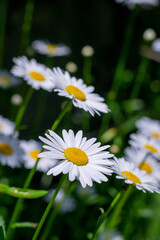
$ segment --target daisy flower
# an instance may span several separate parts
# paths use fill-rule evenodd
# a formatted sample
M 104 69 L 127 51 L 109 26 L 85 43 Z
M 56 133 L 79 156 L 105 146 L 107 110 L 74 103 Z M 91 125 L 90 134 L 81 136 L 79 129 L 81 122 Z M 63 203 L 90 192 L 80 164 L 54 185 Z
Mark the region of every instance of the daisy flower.
M 20 148 L 18 139 L 10 136 L 0 135 L 0 163 L 3 165 L 7 165 L 13 168 L 21 166 L 22 152 L 21 148 Z
M 34 140 L 31 140 L 27 141 L 23 140 L 20 142 L 20 146 L 24 153 L 23 158 L 25 167 L 30 169 L 34 167 L 35 163 L 36 162 L 38 158 L 38 154 L 39 154 L 42 148 L 42 144 L 41 143 Z M 47 158 L 41 158 L 39 161 L 37 166 L 37 170 L 44 172 L 48 171 L 55 163 L 55 161 Z
M 134 163 L 136 166 L 142 170 L 146 171 L 146 173 L 150 175 L 159 181 L 160 181 L 160 166 L 159 162 L 152 156 L 145 153 L 147 152 L 143 149 L 140 149 L 129 147 L 125 149 L 125 159 L 129 161 Z
M 141 133 L 149 137 L 153 138 L 157 140 L 160 140 L 160 121 L 156 120 L 146 117 L 143 117 L 136 122 L 136 126 Z
M 61 189 L 60 190 L 58 193 L 54 202 L 54 204 L 57 204 L 62 203 L 62 205 L 60 209 L 61 212 L 64 213 L 70 212 L 74 211 L 74 210 L 76 206 L 76 204 L 74 198 L 72 196 L 68 196 L 66 199 L 64 191 L 65 190 Z M 44 198 L 45 201 L 49 203 L 56 189 L 50 189 L 48 192 L 48 193 Z
M 72 181 L 78 179 L 84 189 L 87 185 L 91 187 L 93 185 L 93 181 L 100 183 L 103 181 L 108 181 L 108 178 L 104 175 L 111 175 L 112 171 L 109 167 L 112 165 L 112 161 L 107 158 L 114 156 L 108 152 L 109 151 L 103 151 L 110 146 L 104 146 L 100 147 L 100 142 L 95 143 L 96 138 L 92 138 L 88 140 L 87 138 L 82 136 L 82 131 L 79 131 L 75 136 L 72 130 L 67 131 L 65 130 L 62 131 L 63 138 L 59 137 L 54 131 L 49 130 L 49 134 L 45 134 L 48 139 L 40 137 L 41 141 L 45 143 L 44 148 L 48 150 L 43 152 L 39 154 L 39 158 L 40 157 L 50 158 L 57 161 L 54 167 L 49 170 L 47 174 L 49 175 L 52 174 L 55 176 L 61 173 L 65 174 L 69 173 L 69 180 Z
M 11 71 L 15 76 L 24 78 L 25 81 L 35 89 L 38 90 L 41 88 L 48 91 L 52 91 L 52 90 L 54 87 L 54 83 L 48 79 L 47 68 L 45 65 L 37 63 L 35 59 L 31 59 L 30 62 L 25 56 L 21 56 L 23 57 L 13 58 L 13 62 L 16 64 L 12 67 Z
M 37 40 L 32 43 L 33 50 L 34 48 L 38 53 L 49 56 L 50 57 L 58 56 L 62 56 L 69 55 L 71 52 L 70 48 L 67 46 L 63 44 L 54 44 L 47 41 L 43 41 Z
M 147 152 L 151 154 L 155 157 L 159 159 L 160 159 L 160 143 L 154 139 L 146 136 L 139 133 L 137 134 L 132 134 L 130 135 L 131 139 L 129 142 L 131 145 L 132 146 L 139 149 L 143 149 Z
M 124 3 L 126 5 L 130 8 L 133 8 L 137 5 L 139 5 L 143 7 L 148 6 L 156 6 L 160 3 L 159 2 L 158 0 L 116 0 L 116 2 L 120 3 Z
M 108 106 L 104 103 L 103 104 L 104 99 L 97 94 L 93 93 L 95 87 L 91 86 L 87 87 L 84 83 L 82 79 L 76 79 L 75 77 L 71 77 L 69 73 L 67 71 L 63 71 L 59 68 L 53 68 L 53 71 L 49 70 L 48 73 L 50 74 L 50 78 L 54 81 L 55 85 L 55 87 L 54 91 L 58 92 L 59 97 L 60 96 L 64 96 L 68 98 L 72 99 L 74 106 L 85 110 L 89 112 L 93 117 L 96 112 L 99 116 L 101 112 L 105 113 L 109 112 Z
M 11 121 L 6 118 L 4 118 L 4 117 L 0 115 L 0 134 L 8 135 L 12 135 L 14 132 L 15 125 L 14 122 Z
M 153 51 L 160 53 L 160 38 L 158 38 L 154 40 L 151 46 Z
M 132 162 L 125 161 L 125 159 L 123 158 L 118 158 L 120 159 L 115 158 L 114 161 L 113 171 L 117 174 L 116 178 L 120 179 L 124 179 L 126 184 L 133 184 L 135 185 L 137 189 L 141 190 L 144 192 L 146 192 L 146 190 L 153 193 L 154 192 L 160 193 L 160 191 L 157 187 L 157 183 L 154 178 L 150 176 L 144 171 L 143 171 L 136 167 L 135 166 Z
M 21 83 L 22 81 L 19 79 L 15 77 L 7 71 L 5 70 L 1 70 L 0 73 L 0 87 L 5 89 L 16 86 L 17 85 Z

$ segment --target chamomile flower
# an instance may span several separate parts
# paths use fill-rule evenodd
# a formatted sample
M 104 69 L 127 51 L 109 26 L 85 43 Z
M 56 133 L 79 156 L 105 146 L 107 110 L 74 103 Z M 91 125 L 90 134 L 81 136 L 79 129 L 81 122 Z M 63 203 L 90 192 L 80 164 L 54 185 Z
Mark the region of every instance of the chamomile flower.
M 20 143 L 20 147 L 21 147 L 24 153 L 23 155 L 24 165 L 25 167 L 30 169 L 34 167 L 35 163 L 36 162 L 38 158 L 38 154 L 39 154 L 42 148 L 42 144 L 40 142 L 33 140 L 27 140 L 29 141 L 22 140 Z M 55 161 L 47 158 L 41 158 L 38 163 L 37 168 L 38 171 L 46 172 L 47 171 L 55 164 Z
M 49 56 L 50 57 L 58 56 L 62 56 L 69 55 L 71 52 L 70 48 L 67 46 L 63 44 L 55 44 L 48 42 L 50 41 L 45 41 L 37 40 L 32 43 L 33 50 L 34 48 L 38 53 Z
M 129 147 L 127 149 L 126 147 L 125 154 L 126 154 L 125 159 L 129 161 L 134 163 L 136 166 L 142 170 L 146 171 L 146 173 L 150 175 L 159 181 L 160 181 L 160 165 L 158 161 L 152 156 L 147 154 L 145 150 L 144 149 L 140 149 Z
M 50 76 L 53 81 L 54 79 L 55 87 L 54 91 L 58 92 L 58 95 L 67 97 L 68 98 L 72 99 L 74 106 L 85 110 L 89 112 L 93 117 L 96 112 L 99 116 L 101 112 L 105 113 L 109 112 L 108 106 L 104 103 L 104 99 L 97 94 L 93 93 L 95 87 L 91 86 L 87 87 L 84 83 L 82 79 L 76 79 L 75 77 L 71 77 L 69 73 L 67 71 L 63 72 L 60 68 L 53 68 L 53 71 L 49 71 Z
M 9 136 L 1 135 L 0 133 L 0 163 L 3 165 L 7 165 L 13 168 L 22 166 L 21 165 L 22 160 L 22 151 L 19 145 L 19 142 L 17 138 Z
M 141 133 L 149 137 L 153 138 L 157 140 L 160 140 L 160 121 L 156 120 L 146 117 L 143 117 L 136 122 L 136 126 Z
M 141 190 L 144 192 L 149 191 L 153 193 L 154 192 L 160 193 L 160 191 L 157 187 L 157 183 L 154 178 L 150 176 L 144 171 L 143 171 L 136 167 L 135 166 L 132 162 L 125 161 L 124 158 L 118 158 L 120 159 L 115 158 L 114 163 L 113 169 L 116 174 L 117 174 L 116 178 L 120 179 L 124 179 L 126 184 L 133 184 L 135 185 L 137 189 Z
M 158 0 L 116 0 L 116 2 L 120 3 L 124 3 L 126 5 L 130 8 L 133 8 L 137 5 L 141 5 L 139 6 L 146 7 L 156 6 L 160 3 L 159 2 Z
M 22 81 L 19 79 L 15 77 L 7 71 L 5 70 L 1 70 L 0 73 L 0 87 L 4 89 L 5 89 L 16 86 L 17 85 L 21 83 Z
M 160 53 L 160 38 L 158 38 L 154 40 L 151 47 L 152 47 L 152 50 L 156 52 Z
M 10 121 L 9 119 L 5 118 L 4 117 L 0 115 L 0 134 L 9 135 L 13 134 L 14 132 L 15 125 L 14 122 Z
M 75 211 L 74 210 L 76 206 L 76 203 L 73 197 L 71 196 L 69 196 L 66 198 L 63 188 L 62 190 L 61 188 L 57 195 L 55 199 L 54 204 L 57 204 L 62 203 L 62 205 L 60 209 L 61 212 L 64 213 Z M 48 202 L 52 199 L 51 198 L 55 191 L 55 189 L 50 189 L 48 192 L 48 193 L 44 198 L 45 201 Z
M 13 58 L 13 61 L 15 64 L 11 70 L 12 74 L 16 75 L 14 76 L 25 78 L 23 79 L 28 82 L 26 83 L 30 85 L 35 89 L 38 90 L 41 88 L 48 91 L 52 91 L 52 90 L 54 87 L 54 83 L 48 79 L 47 68 L 45 65 L 37 63 L 35 59 L 31 59 L 30 62 L 25 56 L 21 56 L 23 57 Z
M 98 237 L 98 240 L 124 240 L 123 236 L 116 230 L 110 230 L 112 231 L 108 230 L 103 231 Z
M 139 133 L 137 134 L 131 134 L 130 136 L 131 140 L 129 142 L 131 145 L 132 146 L 139 149 L 144 149 L 144 150 L 152 155 L 158 159 L 160 159 L 160 143 L 154 139 L 146 136 Z
M 69 180 L 72 181 L 78 179 L 84 189 L 87 185 L 91 187 L 93 185 L 93 181 L 100 183 L 103 181 L 108 181 L 108 178 L 104 175 L 111 175 L 112 171 L 109 166 L 112 166 L 112 161 L 107 158 L 114 156 L 108 152 L 109 151 L 103 151 L 110 146 L 104 146 L 100 147 L 100 142 L 95 143 L 97 138 L 92 138 L 87 141 L 87 138 L 82 136 L 82 131 L 79 131 L 75 136 L 72 130 L 67 131 L 65 130 L 62 131 L 63 138 L 59 137 L 54 131 L 49 130 L 49 134 L 45 134 L 48 139 L 40 137 L 41 141 L 45 143 L 44 148 L 48 150 L 43 152 L 39 154 L 39 158 L 40 157 L 50 158 L 57 161 L 54 167 L 49 170 L 47 174 L 49 175 L 52 174 L 55 176 L 61 173 L 65 174 L 69 173 Z

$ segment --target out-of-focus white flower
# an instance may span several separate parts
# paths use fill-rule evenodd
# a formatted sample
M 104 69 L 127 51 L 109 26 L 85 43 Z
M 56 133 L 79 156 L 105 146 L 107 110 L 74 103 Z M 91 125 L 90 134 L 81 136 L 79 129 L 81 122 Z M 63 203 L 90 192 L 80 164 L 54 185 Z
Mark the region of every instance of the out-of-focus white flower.
M 108 231 L 110 230 L 104 230 L 106 231 L 102 231 L 104 232 L 102 233 L 98 236 L 98 240 L 124 240 L 123 236 L 116 230 Z
M 21 79 L 19 79 L 15 77 L 7 71 L 5 70 L 1 70 L 0 73 L 0 87 L 5 89 L 16 86 L 17 85 L 21 83 L 22 83 Z
M 9 119 L 5 118 L 4 117 L 0 115 L 0 134 L 8 135 L 12 135 L 14 132 L 15 125 L 14 122 L 10 121 Z
M 92 57 L 94 55 L 94 51 L 93 47 L 92 47 L 88 45 L 87 45 L 83 47 L 81 51 L 82 56 L 87 57 Z
M 159 140 L 160 142 L 160 121 L 146 117 L 144 117 L 140 118 L 140 119 L 136 121 L 136 126 L 138 129 L 142 134 L 152 138 L 156 140 Z
M 62 203 L 62 205 L 60 209 L 61 212 L 64 213 L 75 211 L 74 210 L 76 206 L 76 203 L 73 197 L 72 196 L 68 196 L 65 200 L 65 194 L 63 189 L 59 189 L 61 190 L 59 191 L 54 202 L 54 204 L 57 204 Z M 50 189 L 48 193 L 44 198 L 45 201 L 48 202 L 52 199 L 51 198 L 53 195 L 55 191 L 55 189 Z
M 108 181 L 108 178 L 104 175 L 110 175 L 113 173 L 109 166 L 112 166 L 112 162 L 109 158 L 114 156 L 107 151 L 103 151 L 109 147 L 109 145 L 100 147 L 101 144 L 99 142 L 95 143 L 97 138 L 92 138 L 88 140 L 83 136 L 83 132 L 79 131 L 75 136 L 72 130 L 66 131 L 67 130 L 62 130 L 63 138 L 59 137 L 54 131 L 49 130 L 49 134 L 45 134 L 48 139 L 40 137 L 41 141 L 45 143 L 44 148 L 48 150 L 43 152 L 39 154 L 39 157 L 52 158 L 50 159 L 57 160 L 57 164 L 48 171 L 48 175 L 52 174 L 55 176 L 59 175 L 60 173 L 67 174 L 68 172 L 69 180 L 74 182 L 75 178 L 79 180 L 84 189 L 87 185 L 92 187 L 94 181 L 100 183 L 103 181 Z
M 53 71 L 49 70 L 48 71 L 48 76 L 50 73 L 50 78 L 53 82 L 54 80 L 55 87 L 54 91 L 58 92 L 58 95 L 66 97 L 72 99 L 73 105 L 76 107 L 83 109 L 88 112 L 89 112 L 93 117 L 96 112 L 99 116 L 101 112 L 106 113 L 110 111 L 107 106 L 104 102 L 104 98 L 100 97 L 98 94 L 94 93 L 93 94 L 94 88 L 93 86 L 86 86 L 83 81 L 82 79 L 76 79 L 75 77 L 71 77 L 69 73 L 67 71 L 63 72 L 60 68 L 53 68 Z
M 124 179 L 126 184 L 133 184 L 135 185 L 137 189 L 141 190 L 144 192 L 149 191 L 153 193 L 154 192 L 160 193 L 160 191 L 157 187 L 157 185 L 158 185 L 156 180 L 145 172 L 136 167 L 132 162 L 125 161 L 124 158 L 115 158 L 113 168 L 114 172 L 117 174 L 116 178 L 120 179 Z
M 34 167 L 35 163 L 36 162 L 38 158 L 38 154 L 39 154 L 42 148 L 42 144 L 41 143 L 34 140 L 29 140 L 27 141 L 23 140 L 21 141 L 20 142 L 20 146 L 22 149 L 24 153 L 23 156 L 23 162 L 25 167 L 30 169 Z M 37 170 L 44 172 L 47 172 L 50 168 L 54 166 L 56 161 L 55 160 L 51 161 L 53 160 L 46 158 L 41 158 L 38 163 L 37 168 Z
M 32 43 L 33 50 L 34 48 L 38 53 L 49 56 L 50 57 L 58 56 L 62 56 L 69 55 L 71 53 L 71 49 L 67 46 L 63 44 L 55 44 L 48 42 L 50 41 L 45 41 L 37 40 Z
M 73 62 L 68 62 L 65 67 L 65 69 L 71 73 L 75 73 L 77 70 L 78 69 L 77 65 Z
M 141 5 L 139 6 L 146 7 L 157 6 L 159 5 L 159 1 L 157 0 L 115 0 L 116 2 L 125 4 L 126 5 L 130 8 L 133 8 L 137 5 Z
M 141 134 L 142 133 L 137 133 L 139 134 L 131 134 L 130 136 L 131 140 L 129 140 L 129 142 L 131 145 L 132 146 L 139 149 L 143 149 L 148 153 L 152 155 L 158 159 L 160 159 L 160 143 L 154 139 Z
M 15 76 L 24 78 L 25 81 L 35 89 L 38 90 L 41 88 L 48 91 L 52 91 L 54 87 L 54 85 L 53 81 L 50 81 L 48 77 L 47 71 L 47 67 L 45 65 L 37 63 L 35 59 L 31 59 L 30 62 L 24 55 L 23 57 L 13 58 L 13 62 L 16 64 L 12 67 L 11 71 Z
M 160 38 L 158 38 L 154 40 L 151 47 L 152 47 L 152 51 L 153 50 L 156 52 L 160 53 Z
M 19 145 L 19 142 L 17 138 L 9 136 L 1 135 L 0 133 L 0 163 L 3 165 L 7 165 L 13 168 L 20 167 L 22 163 L 22 151 Z
M 126 154 L 125 159 L 129 161 L 134 163 L 136 166 L 142 170 L 146 171 L 146 173 L 150 175 L 160 182 L 160 163 L 152 156 L 148 155 L 144 149 L 140 149 L 129 147 L 127 149 L 126 147 L 125 154 Z
M 149 28 L 145 30 L 143 34 L 143 39 L 146 41 L 153 41 L 156 37 L 156 33 L 153 29 Z
M 11 103 L 14 105 L 18 106 L 22 104 L 23 100 L 22 96 L 19 94 L 13 94 L 11 98 Z

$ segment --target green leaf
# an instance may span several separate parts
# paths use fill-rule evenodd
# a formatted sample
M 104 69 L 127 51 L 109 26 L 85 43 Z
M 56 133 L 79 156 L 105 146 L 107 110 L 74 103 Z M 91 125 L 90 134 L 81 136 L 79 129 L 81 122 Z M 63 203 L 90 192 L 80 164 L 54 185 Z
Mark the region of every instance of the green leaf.
M 2 216 L 0 216 L 0 238 L 1 240 L 5 240 L 6 233 L 5 230 L 5 224 L 4 220 Z
M 4 184 L 0 184 L 0 193 L 7 194 L 7 195 L 15 197 L 20 198 L 32 199 L 41 197 L 45 196 L 48 192 L 43 190 L 38 190 L 28 189 L 24 189 L 15 187 L 11 187 L 8 185 Z
M 14 228 L 36 228 L 38 225 L 38 223 L 28 222 L 15 222 L 17 223 L 13 223 L 11 227 Z

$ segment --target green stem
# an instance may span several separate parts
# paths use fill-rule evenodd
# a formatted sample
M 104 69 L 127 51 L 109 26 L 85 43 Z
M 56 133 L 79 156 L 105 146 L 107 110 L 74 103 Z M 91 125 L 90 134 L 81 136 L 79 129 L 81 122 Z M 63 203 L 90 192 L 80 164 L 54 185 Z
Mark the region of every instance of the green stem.
M 92 81 L 91 66 L 92 68 L 92 58 L 90 57 L 84 57 L 83 72 L 83 76 L 84 82 L 88 85 L 90 85 Z
M 23 199 L 18 199 L 12 215 L 11 219 L 9 223 L 8 229 L 6 234 L 7 234 L 6 240 L 11 240 L 11 239 L 13 235 L 13 229 L 11 228 L 12 224 L 18 220 L 20 216 L 20 213 L 22 209 L 23 205 Z M 69 100 L 67 104 L 66 104 L 64 108 L 61 112 L 58 117 L 55 121 L 51 128 L 52 131 L 56 131 L 55 130 L 59 124 L 65 114 L 68 110 L 72 103 L 72 100 Z M 30 184 L 35 173 L 37 165 L 39 161 L 39 159 L 37 159 L 37 160 L 34 167 L 31 170 L 24 184 L 24 189 L 29 187 Z
M 131 12 L 130 18 L 129 18 L 125 33 L 125 36 L 121 52 L 120 56 L 116 69 L 113 82 L 111 89 L 115 94 L 115 96 L 117 96 L 120 85 L 123 79 L 123 76 L 126 65 L 130 47 L 132 38 L 134 31 L 134 27 L 137 14 L 137 11 L 135 7 Z
M 141 86 L 146 75 L 147 70 L 149 62 L 149 59 L 145 58 L 146 57 L 142 57 L 141 62 L 139 66 L 137 75 L 135 81 L 130 97 L 132 99 L 137 98 L 139 94 Z
M 22 33 L 20 49 L 20 53 L 21 55 L 29 44 L 29 37 L 31 26 L 32 17 L 33 13 L 34 5 L 34 0 L 27 0 L 25 7 L 24 19 L 23 22 L 22 29 Z
M 132 9 L 126 28 L 124 40 L 120 56 L 118 63 L 116 67 L 115 73 L 113 79 L 113 84 L 112 84 L 110 92 L 112 96 L 110 100 L 107 102 L 108 98 L 108 92 L 106 95 L 106 101 L 108 105 L 114 105 L 115 101 L 116 97 L 117 98 L 120 86 L 123 79 L 124 73 L 126 66 L 127 60 L 129 53 L 131 42 L 134 31 L 134 27 L 137 14 L 137 11 L 135 7 L 133 11 Z M 111 119 L 111 115 L 105 114 L 104 113 L 103 117 L 100 130 L 100 134 L 104 132 L 105 129 L 107 129 Z M 112 113 L 116 110 L 111 108 L 109 109 L 113 112 Z
M 109 207 L 103 215 L 102 213 L 102 215 L 98 221 L 92 236 L 91 239 L 92 240 L 94 240 L 96 236 L 99 229 L 102 225 L 110 213 L 111 211 L 117 203 L 119 200 L 123 192 L 123 190 L 121 190 L 116 196 L 111 203 Z
M 59 210 L 69 195 L 75 190 L 76 184 L 74 183 L 72 183 L 69 188 L 63 199 L 60 203 L 55 205 L 53 210 L 46 224 L 45 229 L 40 239 L 41 240 L 46 240 L 49 234 L 51 229 L 53 226 L 53 222 L 56 217 L 58 212 L 59 212 Z
M 36 240 L 37 239 L 41 229 L 48 215 L 51 208 L 58 193 L 67 175 L 63 175 L 53 195 L 43 215 L 40 221 L 33 237 L 32 240 Z
M 117 206 L 114 211 L 112 217 L 111 215 L 111 220 L 110 220 L 107 228 L 110 230 L 111 230 L 116 227 L 117 223 L 118 223 L 118 219 L 122 209 L 127 201 L 129 197 L 133 190 L 134 186 L 132 185 L 130 185 L 124 193 Z
M 51 128 L 52 131 L 54 131 L 57 127 L 64 116 L 66 112 L 67 112 L 70 107 L 72 103 L 72 102 L 71 98 L 67 103 L 64 108 L 61 112 L 58 117 L 53 124 Z
M 0 6 L 0 24 L 1 22 L 0 27 L 0 68 L 1 70 L 3 63 L 2 65 L 3 59 L 4 46 L 5 34 L 5 30 L 6 20 L 7 14 L 8 0 L 2 0 Z
M 25 111 L 29 102 L 30 99 L 33 93 L 34 89 L 31 87 L 30 87 L 26 96 L 23 102 L 23 103 L 20 108 L 17 114 L 15 121 L 15 130 L 17 130 L 22 119 Z

